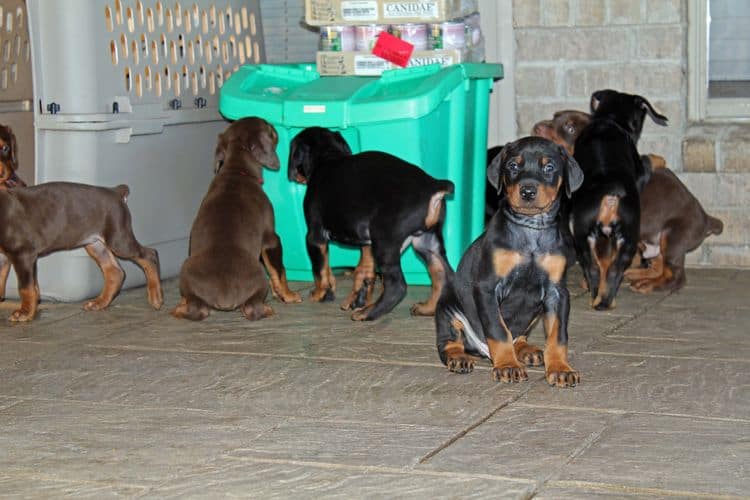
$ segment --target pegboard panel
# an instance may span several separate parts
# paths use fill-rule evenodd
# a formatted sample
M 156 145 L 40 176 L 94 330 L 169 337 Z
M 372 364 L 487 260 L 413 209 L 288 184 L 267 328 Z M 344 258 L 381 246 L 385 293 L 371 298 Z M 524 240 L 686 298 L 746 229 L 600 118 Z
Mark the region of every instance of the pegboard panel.
M 258 0 L 189 1 L 133 0 L 67 0 L 63 2 L 29 0 L 32 36 L 33 62 L 37 76 L 39 113 L 112 113 L 114 105 L 119 112 L 127 112 L 134 106 L 159 104 L 164 109 L 216 107 L 218 92 L 224 82 L 240 65 L 266 62 Z
M 10 102 L 27 101 L 32 100 L 31 55 L 29 40 L 27 17 L 25 2 L 21 0 L 1 0 L 0 5 L 0 102 L 6 103 Z

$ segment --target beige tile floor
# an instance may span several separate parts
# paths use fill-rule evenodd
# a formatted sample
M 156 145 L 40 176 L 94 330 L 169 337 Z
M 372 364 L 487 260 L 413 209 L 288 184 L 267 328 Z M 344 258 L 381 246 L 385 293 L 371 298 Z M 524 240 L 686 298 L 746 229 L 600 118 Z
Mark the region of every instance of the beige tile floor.
M 449 374 L 436 357 L 432 319 L 409 317 L 408 305 L 429 295 L 427 287 L 411 287 L 407 299 L 393 313 L 374 323 L 355 323 L 335 304 L 284 305 L 273 301 L 277 316 L 251 324 L 236 313 L 215 313 L 203 323 L 179 321 L 166 314 L 179 298 L 175 281 L 166 281 L 166 310 L 155 312 L 147 306 L 144 288 L 123 292 L 106 312 L 85 313 L 78 304 L 43 304 L 40 318 L 31 325 L 0 325 L 0 498 L 219 497 L 296 498 L 721 498 L 750 497 L 750 270 L 689 270 L 687 287 L 678 293 L 638 296 L 624 289 L 613 312 L 593 312 L 572 275 L 571 360 L 584 376 L 581 386 L 565 390 L 547 387 L 541 370 L 531 370 L 529 382 L 503 386 L 491 380 L 487 362 L 468 375 Z M 14 304 L 3 303 L 0 314 L 7 316 Z M 309 283 L 294 283 L 294 289 L 308 290 Z M 351 284 L 341 276 L 340 291 Z

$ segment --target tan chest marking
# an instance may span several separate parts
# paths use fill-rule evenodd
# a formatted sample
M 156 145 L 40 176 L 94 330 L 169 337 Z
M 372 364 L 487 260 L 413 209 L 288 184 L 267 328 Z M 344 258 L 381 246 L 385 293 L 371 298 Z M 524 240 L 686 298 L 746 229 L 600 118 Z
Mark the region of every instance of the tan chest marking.
M 558 283 L 561 281 L 565 271 L 566 265 L 566 259 L 563 255 L 545 254 L 535 258 L 535 261 L 539 267 L 543 269 L 548 275 L 550 280 L 554 283 Z
M 493 268 L 497 277 L 506 278 L 514 268 L 526 261 L 526 257 L 518 252 L 511 250 L 499 248 L 499 249 L 494 250 L 492 257 Z

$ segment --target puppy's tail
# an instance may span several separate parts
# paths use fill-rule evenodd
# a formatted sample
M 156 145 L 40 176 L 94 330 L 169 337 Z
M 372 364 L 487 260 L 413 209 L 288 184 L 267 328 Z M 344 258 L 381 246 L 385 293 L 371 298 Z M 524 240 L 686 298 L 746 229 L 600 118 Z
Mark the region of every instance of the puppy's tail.
M 707 222 L 706 227 L 706 236 L 713 234 L 714 235 L 720 235 L 723 231 L 723 223 L 720 219 L 707 215 L 706 218 Z
M 474 331 L 469 321 L 462 312 L 455 307 L 449 307 L 447 310 L 448 314 L 456 321 L 461 322 L 463 334 L 464 334 L 468 345 L 474 350 L 487 358 L 491 357 L 487 343 L 481 339 L 479 335 Z
M 454 182 L 447 180 L 436 180 L 436 191 L 444 192 L 447 194 L 453 194 L 455 189 Z
M 128 198 L 130 192 L 128 186 L 124 184 L 122 184 L 112 188 L 113 190 L 118 196 L 120 198 L 125 202 L 127 202 L 127 196 Z

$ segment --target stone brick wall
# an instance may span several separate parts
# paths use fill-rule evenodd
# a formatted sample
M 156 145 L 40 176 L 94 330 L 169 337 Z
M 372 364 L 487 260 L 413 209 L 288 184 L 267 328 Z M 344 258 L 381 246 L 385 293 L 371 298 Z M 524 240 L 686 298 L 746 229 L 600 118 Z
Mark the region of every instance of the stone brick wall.
M 750 125 L 722 124 L 704 125 L 687 123 L 687 6 L 684 0 L 512 0 L 515 53 L 513 78 L 516 92 L 516 112 L 519 135 L 526 135 L 536 121 L 550 117 L 554 111 L 565 109 L 588 110 L 590 94 L 595 90 L 609 88 L 642 95 L 669 118 L 669 127 L 660 127 L 648 120 L 638 149 L 644 153 L 651 152 L 662 155 L 703 205 L 707 212 L 722 219 L 725 224 L 724 234 L 707 238 L 703 246 L 688 256 L 689 265 L 750 267 L 750 163 L 747 159 L 750 152 Z

